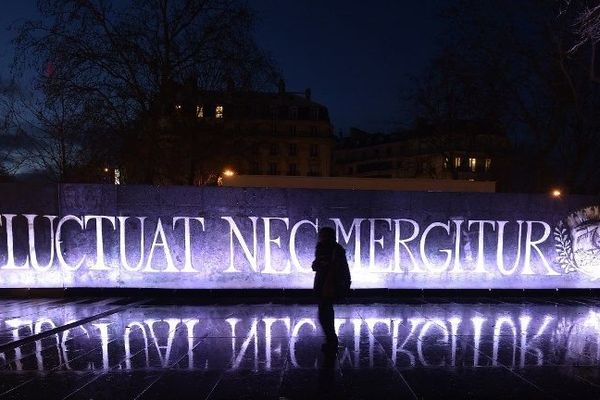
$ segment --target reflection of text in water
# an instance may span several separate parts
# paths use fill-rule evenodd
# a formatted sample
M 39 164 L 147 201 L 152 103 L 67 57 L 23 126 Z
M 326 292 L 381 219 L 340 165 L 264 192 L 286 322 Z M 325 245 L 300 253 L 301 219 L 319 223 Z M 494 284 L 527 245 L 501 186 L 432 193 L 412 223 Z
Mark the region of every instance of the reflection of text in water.
M 212 317 L 219 307 L 209 307 L 182 312 L 162 310 L 139 310 L 130 315 L 109 317 L 57 333 L 40 340 L 0 353 L 0 364 L 4 370 L 106 370 L 111 368 L 128 370 L 171 367 L 185 369 L 248 369 L 256 371 L 277 369 L 286 363 L 293 368 L 315 368 L 318 364 L 321 333 L 311 308 L 303 307 L 294 312 L 293 308 L 269 309 L 264 313 L 258 308 L 224 317 Z M 366 314 L 377 312 L 377 316 L 363 316 L 360 308 L 341 308 L 351 317 L 337 318 L 335 324 L 343 346 L 338 355 L 343 368 L 368 368 L 383 367 L 387 361 L 400 368 L 441 367 L 490 367 L 507 366 L 513 368 L 549 365 L 597 365 L 600 359 L 600 314 L 590 307 L 569 308 L 567 312 L 558 312 L 550 308 L 510 311 L 460 308 L 456 310 L 420 310 L 398 307 L 389 308 L 365 307 Z M 15 340 L 52 329 L 70 322 L 49 318 L 37 317 L 8 319 L 1 322 L 2 331 Z

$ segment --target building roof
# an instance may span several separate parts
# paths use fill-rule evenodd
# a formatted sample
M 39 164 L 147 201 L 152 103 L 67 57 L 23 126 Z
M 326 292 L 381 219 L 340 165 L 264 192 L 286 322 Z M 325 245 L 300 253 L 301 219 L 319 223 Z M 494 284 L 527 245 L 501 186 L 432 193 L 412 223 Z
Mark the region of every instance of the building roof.
M 198 104 L 204 104 L 213 105 L 218 104 L 230 109 L 230 111 L 232 106 L 237 118 L 247 117 L 269 119 L 276 117 L 280 119 L 316 120 L 329 122 L 329 116 L 327 107 L 312 100 L 309 88 L 304 92 L 280 92 L 238 91 L 204 91 L 199 93 L 197 99 Z M 295 118 L 290 118 L 291 109 L 295 107 Z M 317 110 L 316 115 L 313 110 Z
M 390 178 L 335 177 L 278 176 L 256 175 L 234 175 L 223 178 L 223 186 L 232 187 L 292 188 L 355 190 L 415 191 L 436 192 L 486 192 L 491 193 L 496 191 L 496 183 L 492 181 L 476 181 L 449 179 L 420 179 L 410 178 L 406 179 Z
M 428 138 L 438 135 L 490 135 L 506 137 L 505 131 L 483 121 L 458 121 L 451 125 L 435 126 L 419 120 L 414 128 L 401 130 L 389 133 L 372 133 L 356 128 L 350 128 L 350 132 L 348 136 L 338 138 L 338 143 L 337 147 L 341 149 L 366 147 L 403 141 L 411 139 Z

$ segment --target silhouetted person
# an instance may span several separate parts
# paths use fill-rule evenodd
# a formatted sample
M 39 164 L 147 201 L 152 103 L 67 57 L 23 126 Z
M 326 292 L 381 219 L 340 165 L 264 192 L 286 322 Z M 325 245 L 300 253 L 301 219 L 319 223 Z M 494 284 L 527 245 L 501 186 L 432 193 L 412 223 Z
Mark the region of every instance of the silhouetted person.
M 349 289 L 351 279 L 345 252 L 344 248 L 337 243 L 335 239 L 335 230 L 329 227 L 325 227 L 319 230 L 318 242 L 315 251 L 315 259 L 312 264 L 312 269 L 316 272 L 314 282 L 314 290 L 318 300 L 318 319 L 325 334 L 326 340 L 322 347 L 322 351 L 337 350 L 338 342 L 338 338 L 335 332 L 334 321 L 334 310 L 333 305 L 335 301 L 344 297 Z

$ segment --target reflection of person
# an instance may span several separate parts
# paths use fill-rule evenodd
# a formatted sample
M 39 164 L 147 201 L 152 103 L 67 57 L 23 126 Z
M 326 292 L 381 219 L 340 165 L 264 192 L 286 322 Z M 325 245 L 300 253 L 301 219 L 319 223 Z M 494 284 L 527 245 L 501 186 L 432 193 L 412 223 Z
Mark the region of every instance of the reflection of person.
M 315 251 L 315 259 L 312 264 L 312 269 L 316 272 L 314 282 L 314 290 L 318 300 L 318 318 L 325 335 L 326 341 L 322 347 L 322 351 L 337 350 L 338 342 L 338 338 L 335 332 L 334 321 L 334 311 L 333 304 L 335 300 L 344 297 L 350 286 L 350 274 L 344 248 L 336 242 L 334 229 L 329 227 L 325 227 L 319 230 L 318 242 Z

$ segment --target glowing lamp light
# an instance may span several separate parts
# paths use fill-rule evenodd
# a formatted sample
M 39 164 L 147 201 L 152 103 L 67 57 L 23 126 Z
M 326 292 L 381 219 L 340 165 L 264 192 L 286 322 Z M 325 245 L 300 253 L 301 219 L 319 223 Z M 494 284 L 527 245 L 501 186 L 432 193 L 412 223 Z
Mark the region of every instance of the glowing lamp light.
M 234 171 L 230 169 L 227 169 L 223 171 L 223 175 L 227 177 L 231 177 L 235 175 L 235 172 Z
M 109 168 L 105 167 L 104 170 L 104 172 L 109 172 Z
M 562 193 L 561 190 L 557 189 L 553 189 L 551 193 L 552 197 L 557 198 L 561 197 Z

